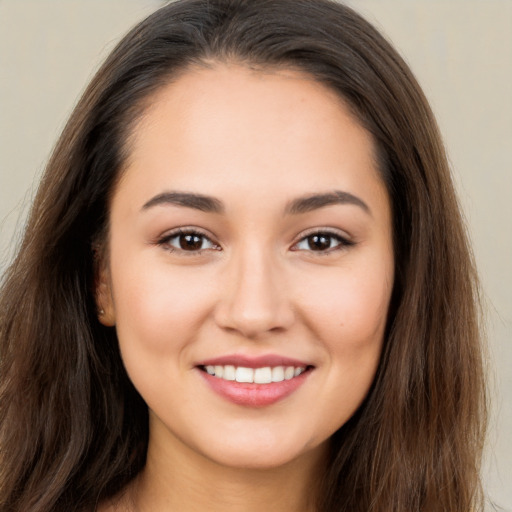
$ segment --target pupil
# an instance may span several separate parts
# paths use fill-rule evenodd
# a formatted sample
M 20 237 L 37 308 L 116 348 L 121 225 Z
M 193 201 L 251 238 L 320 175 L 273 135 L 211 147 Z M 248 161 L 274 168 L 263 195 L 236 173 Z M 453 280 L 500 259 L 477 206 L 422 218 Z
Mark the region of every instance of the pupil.
M 180 248 L 186 250 L 197 250 L 201 249 L 202 243 L 202 237 L 198 235 L 192 234 L 182 235 L 180 238 Z
M 325 250 L 330 249 L 331 241 L 329 236 L 321 235 L 311 235 L 308 240 L 309 247 L 313 250 Z

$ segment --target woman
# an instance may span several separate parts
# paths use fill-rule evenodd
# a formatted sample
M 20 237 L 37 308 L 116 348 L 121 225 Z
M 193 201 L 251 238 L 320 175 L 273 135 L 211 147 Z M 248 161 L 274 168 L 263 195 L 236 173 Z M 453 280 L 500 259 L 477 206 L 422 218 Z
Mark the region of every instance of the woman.
M 39 190 L 19 253 L 6 277 L 1 294 L 0 491 L 2 511 L 246 510 L 399 511 L 464 511 L 480 509 L 479 460 L 485 423 L 485 399 L 476 305 L 476 278 L 440 138 L 427 102 L 407 66 L 376 30 L 345 6 L 322 0 L 183 0 L 165 6 L 131 31 L 112 53 L 85 92 L 56 147 Z

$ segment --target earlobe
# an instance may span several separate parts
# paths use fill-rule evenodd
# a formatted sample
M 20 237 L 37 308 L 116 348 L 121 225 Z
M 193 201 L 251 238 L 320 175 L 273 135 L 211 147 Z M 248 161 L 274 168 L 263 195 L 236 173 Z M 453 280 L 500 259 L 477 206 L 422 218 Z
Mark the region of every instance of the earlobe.
M 105 326 L 111 327 L 115 325 L 115 313 L 111 290 L 109 271 L 102 266 L 103 268 L 98 269 L 95 286 L 95 294 L 98 316 L 98 321 Z

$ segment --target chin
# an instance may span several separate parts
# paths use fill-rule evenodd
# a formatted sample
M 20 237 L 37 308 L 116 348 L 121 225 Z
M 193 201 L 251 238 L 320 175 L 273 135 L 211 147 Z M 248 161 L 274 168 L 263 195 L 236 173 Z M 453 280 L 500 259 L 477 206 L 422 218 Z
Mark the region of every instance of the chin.
M 285 441 L 281 440 L 269 441 L 265 443 L 239 443 L 215 447 L 209 445 L 208 450 L 203 452 L 210 460 L 220 465 L 237 469 L 258 470 L 270 470 L 287 466 L 305 459 L 316 458 L 326 455 L 328 447 L 328 441 L 320 445 L 311 447 L 304 446 L 304 442 L 296 441 L 289 439 Z

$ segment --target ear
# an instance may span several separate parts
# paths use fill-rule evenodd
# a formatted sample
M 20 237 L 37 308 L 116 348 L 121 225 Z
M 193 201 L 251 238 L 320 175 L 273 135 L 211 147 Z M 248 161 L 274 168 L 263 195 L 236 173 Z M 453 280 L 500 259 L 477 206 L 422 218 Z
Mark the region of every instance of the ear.
M 105 326 L 111 327 L 115 325 L 115 310 L 112 295 L 112 291 L 110 273 L 108 266 L 104 261 L 98 261 L 96 265 L 95 288 L 95 296 L 98 314 L 98 318 L 101 324 Z

